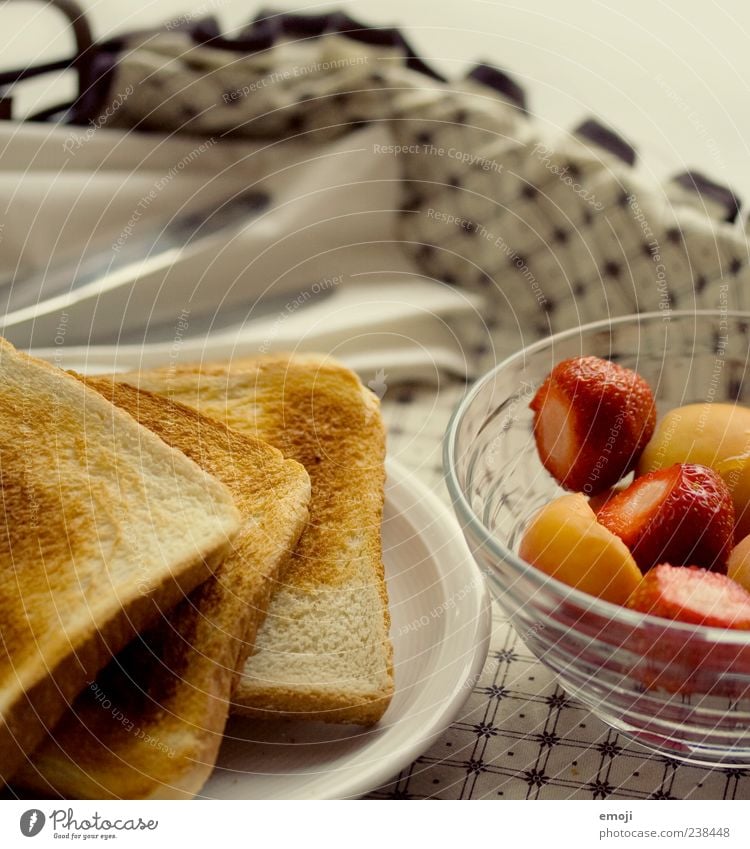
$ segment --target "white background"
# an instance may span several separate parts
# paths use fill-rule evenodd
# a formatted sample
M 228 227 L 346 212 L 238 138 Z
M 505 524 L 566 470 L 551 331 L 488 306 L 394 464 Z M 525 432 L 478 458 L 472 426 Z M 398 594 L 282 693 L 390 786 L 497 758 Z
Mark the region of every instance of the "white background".
M 82 839 L 87 832 L 78 831 L 78 845 L 125 847 L 175 847 L 194 848 L 275 845 L 335 848 L 356 846 L 360 849 L 380 849 L 397 833 L 399 846 L 465 846 L 472 842 L 529 849 L 550 845 L 560 849 L 590 849 L 594 847 L 658 847 L 664 849 L 719 847 L 725 849 L 746 848 L 750 839 L 745 806 L 717 801 L 671 801 L 667 806 L 656 801 L 639 803 L 608 801 L 593 805 L 586 802 L 545 801 L 544 816 L 535 817 L 531 840 L 528 802 L 505 800 L 502 805 L 476 804 L 471 808 L 471 819 L 453 804 L 403 805 L 395 801 L 380 803 L 377 810 L 367 801 L 328 802 L 324 805 L 313 802 L 204 802 L 186 805 L 180 802 L 6 802 L 0 809 L 0 839 L 4 848 L 76 845 L 56 839 L 52 823 L 52 810 L 71 808 L 78 822 L 99 812 L 100 818 L 156 819 L 159 823 L 155 831 L 119 832 L 115 840 L 103 844 Z M 20 834 L 19 819 L 30 808 L 40 808 L 47 819 L 44 829 L 32 842 Z M 695 829 L 729 829 L 729 837 L 695 837 Z M 666 835 L 680 829 L 693 829 L 692 838 Z M 657 837 L 642 838 L 632 834 L 656 831 Z M 385 821 L 375 819 L 382 816 L 382 804 L 390 805 Z M 619 816 L 623 820 L 606 820 L 606 816 Z M 68 832 L 59 826 L 57 838 Z
M 421 55 L 449 76 L 458 76 L 480 57 L 512 72 L 527 90 L 532 110 L 547 126 L 565 131 L 589 114 L 599 115 L 638 146 L 646 168 L 661 177 L 692 166 L 733 185 L 743 199 L 750 198 L 748 143 L 750 136 L 750 4 L 743 0 L 670 0 L 607 0 L 515 0 L 346 0 L 333 4 L 279 0 L 273 7 L 315 12 L 341 7 L 364 22 L 400 25 Z M 223 26 L 231 29 L 248 20 L 261 5 L 247 0 L 79 0 L 87 11 L 97 36 L 153 25 L 198 10 L 218 16 Z M 5 68 L 44 56 L 63 56 L 72 40 L 62 32 L 58 16 L 35 2 L 0 3 L 0 55 Z M 49 81 L 34 86 L 34 95 L 49 101 Z

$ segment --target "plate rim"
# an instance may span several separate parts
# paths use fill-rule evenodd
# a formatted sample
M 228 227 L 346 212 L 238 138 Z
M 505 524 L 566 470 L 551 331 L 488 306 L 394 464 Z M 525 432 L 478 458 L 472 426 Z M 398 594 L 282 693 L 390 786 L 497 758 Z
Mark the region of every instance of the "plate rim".
M 432 515 L 434 526 L 441 528 L 444 535 L 451 537 L 452 544 L 460 546 L 465 552 L 465 563 L 471 578 L 479 589 L 476 605 L 474 652 L 463 668 L 462 680 L 455 682 L 461 688 L 444 704 L 442 709 L 428 725 L 426 731 L 399 752 L 399 756 L 387 770 L 373 770 L 374 783 L 369 779 L 360 781 L 361 790 L 349 796 L 360 796 L 376 788 L 384 781 L 398 773 L 432 745 L 452 723 L 470 697 L 473 688 L 465 686 L 470 680 L 477 681 L 484 667 L 489 651 L 492 630 L 492 601 L 487 582 L 470 551 L 456 517 L 450 508 L 403 464 L 394 458 L 386 457 L 387 480 L 394 481 L 422 506 L 426 507 Z M 442 548 L 436 557 L 444 557 L 446 553 Z M 425 542 L 432 552 L 433 546 Z
M 441 537 L 437 543 L 418 534 L 438 564 L 458 548 L 462 549 L 461 565 L 477 590 L 474 603 L 469 615 L 474 623 L 474 646 L 472 651 L 466 652 L 461 663 L 461 674 L 457 675 L 452 688 L 445 687 L 446 694 L 440 707 L 429 719 L 413 739 L 393 750 L 393 757 L 376 759 L 360 767 L 355 775 L 351 775 L 345 766 L 337 779 L 326 781 L 319 794 L 315 792 L 316 781 L 312 781 L 301 793 L 260 797 L 268 799 L 313 799 L 322 800 L 358 798 L 373 790 L 397 774 L 428 749 L 453 722 L 471 695 L 472 687 L 466 686 L 468 682 L 478 680 L 488 655 L 492 629 L 492 603 L 487 582 L 472 556 L 457 520 L 450 508 L 403 464 L 391 457 L 386 457 L 387 489 L 395 486 L 399 491 L 399 497 L 407 502 L 408 507 L 428 512 L 431 518 L 430 526 Z M 238 775 L 239 791 L 237 798 L 242 798 L 241 779 Z M 380 739 L 387 739 L 387 729 Z M 322 774 L 330 779 L 331 772 Z

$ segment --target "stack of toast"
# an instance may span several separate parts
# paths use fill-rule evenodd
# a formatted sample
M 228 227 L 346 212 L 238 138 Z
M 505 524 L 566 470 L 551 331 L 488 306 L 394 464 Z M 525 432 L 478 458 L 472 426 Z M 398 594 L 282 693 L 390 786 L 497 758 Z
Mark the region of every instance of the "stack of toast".
M 74 798 L 183 798 L 197 795 L 213 769 L 230 712 L 272 721 L 290 718 L 372 725 L 380 720 L 393 694 L 392 652 L 380 538 L 384 493 L 384 432 L 377 399 L 348 369 L 323 356 L 268 356 L 234 362 L 93 377 L 72 375 L 18 352 L 0 340 L 0 410 L 5 436 L 0 446 L 0 478 L 4 503 L 0 592 L 0 782 L 32 795 Z

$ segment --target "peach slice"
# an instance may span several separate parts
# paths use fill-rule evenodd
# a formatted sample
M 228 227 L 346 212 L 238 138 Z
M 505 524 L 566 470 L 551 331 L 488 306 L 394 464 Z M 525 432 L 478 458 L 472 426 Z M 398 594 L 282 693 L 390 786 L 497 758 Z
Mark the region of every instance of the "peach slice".
M 727 576 L 750 592 L 750 536 L 745 536 L 735 547 L 732 551 L 729 558 Z
M 624 604 L 643 577 L 627 547 L 619 538 L 597 522 L 596 517 L 587 500 L 582 494 L 577 493 L 563 496 L 547 504 L 535 515 L 523 536 L 519 549 L 520 557 L 547 574 L 579 590 L 617 604 Z
M 668 467 L 677 463 L 697 463 L 711 467 L 720 474 L 731 491 L 735 512 L 735 539 L 741 539 L 750 533 L 750 408 L 739 405 L 719 403 L 699 403 L 672 409 L 660 420 L 654 435 L 641 456 L 636 470 L 638 475 Z
M 746 454 L 727 458 L 715 463 L 715 469 L 723 479 L 731 492 L 735 510 L 735 540 L 741 540 L 750 533 L 750 454 Z

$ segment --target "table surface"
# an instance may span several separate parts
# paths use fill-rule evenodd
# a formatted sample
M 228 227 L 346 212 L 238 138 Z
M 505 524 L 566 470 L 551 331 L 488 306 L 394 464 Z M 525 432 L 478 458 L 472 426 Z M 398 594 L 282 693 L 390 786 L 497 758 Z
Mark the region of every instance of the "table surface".
M 614 126 L 640 150 L 644 168 L 659 177 L 695 167 L 735 188 L 740 197 L 750 197 L 748 81 L 750 77 L 750 6 L 739 2 L 693 4 L 687 16 L 682 4 L 633 0 L 623 12 L 616 3 L 538 0 L 516 4 L 483 0 L 452 2 L 382 0 L 377 4 L 356 1 L 334 4 L 365 22 L 400 25 L 423 58 L 452 77 L 482 58 L 511 72 L 527 90 L 532 114 L 552 130 L 564 132 L 592 114 Z M 700 770 L 654 756 L 607 728 L 560 690 L 552 674 L 535 660 L 496 609 L 493 643 L 484 673 L 457 722 L 426 754 L 372 796 L 467 798 L 750 798 L 750 770 Z M 461 386 L 443 387 L 437 399 L 430 389 L 402 388 L 384 400 L 384 410 L 390 433 L 390 451 L 434 488 L 442 488 L 440 444 L 449 413 L 462 394 Z M 170 0 L 122 2 L 81 0 L 99 36 L 173 19 L 215 14 L 227 29 L 242 24 L 254 9 L 239 0 Z M 40 8 L 32 17 L 26 3 L 3 8 L 5 25 L 0 40 L 3 68 L 64 54 L 71 48 L 52 12 Z M 21 108 L 49 101 L 52 85 L 58 98 L 67 82 L 44 80 L 28 86 Z M 306 1 L 295 6 L 300 12 L 333 8 Z M 35 40 L 27 38 L 33 23 Z

